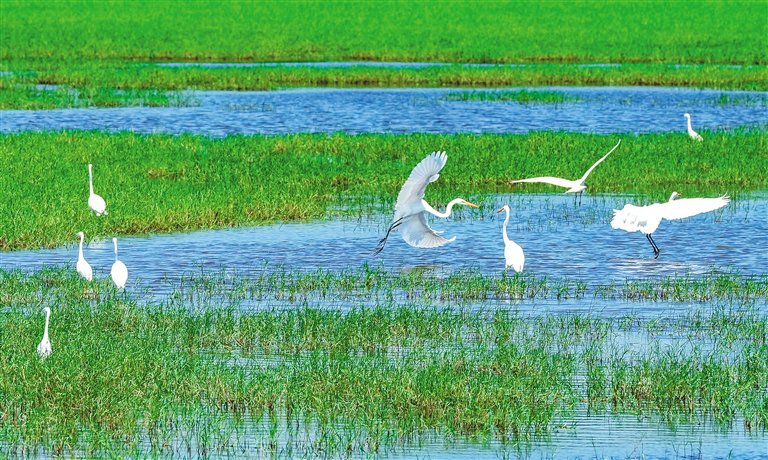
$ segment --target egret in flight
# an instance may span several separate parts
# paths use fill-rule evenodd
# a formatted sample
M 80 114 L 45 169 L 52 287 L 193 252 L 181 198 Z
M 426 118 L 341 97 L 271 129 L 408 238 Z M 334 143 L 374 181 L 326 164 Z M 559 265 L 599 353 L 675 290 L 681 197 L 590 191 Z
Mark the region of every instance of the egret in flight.
M 80 232 L 76 233 L 80 240 L 79 245 L 79 252 L 78 259 L 76 265 L 76 270 L 82 277 L 88 281 L 92 281 L 92 269 L 88 262 L 84 259 L 83 252 L 83 248 L 84 232 Z
M 513 184 L 518 183 L 545 183 L 566 188 L 565 193 L 574 193 L 578 195 L 580 205 L 582 192 L 587 188 L 585 182 L 590 173 L 616 149 L 620 145 L 621 141 L 620 139 L 617 144 L 606 154 L 590 167 L 580 179 L 574 180 L 569 180 L 550 176 L 538 177 L 512 181 Z M 575 201 L 577 195 L 574 195 L 574 203 Z
M 100 196 L 94 193 L 93 183 L 92 164 L 88 164 L 89 175 L 90 195 L 88 200 L 88 204 L 91 210 L 98 216 L 107 215 L 106 206 L 105 200 Z
M 447 162 L 447 156 L 445 152 L 433 152 L 420 162 L 413 170 L 401 189 L 397 199 L 393 221 L 389 227 L 384 237 L 380 240 L 374 253 L 376 255 L 382 251 L 389 235 L 393 231 L 400 229 L 403 238 L 409 245 L 419 248 L 432 248 L 442 246 L 455 240 L 455 237 L 448 239 L 443 237 L 429 226 L 426 220 L 426 213 L 442 218 L 446 218 L 450 216 L 454 205 L 459 204 L 477 208 L 478 206 L 462 198 L 457 198 L 449 202 L 444 213 L 439 212 L 423 199 L 427 185 L 437 180 L 440 172 Z
M 698 214 L 712 211 L 720 208 L 729 203 L 730 199 L 727 194 L 716 198 L 696 198 L 676 199 L 682 195 L 674 191 L 667 203 L 656 203 L 645 206 L 635 206 L 627 203 L 622 210 L 614 210 L 614 216 L 611 222 L 612 228 L 633 232 L 639 231 L 644 234 L 651 245 L 655 256 L 654 258 L 658 258 L 660 250 L 651 236 L 657 229 L 662 219 L 670 220 L 687 218 Z
M 40 343 L 37 348 L 37 352 L 39 356 L 43 359 L 49 356 L 52 352 L 51 344 L 49 338 L 49 320 L 51 311 L 49 307 L 46 307 L 43 309 L 46 315 L 45 325 L 43 337 Z
M 124 288 L 127 281 L 128 276 L 128 272 L 127 268 L 123 262 L 118 259 L 118 255 L 117 238 L 113 238 L 114 249 L 115 257 L 115 261 L 111 268 L 111 277 L 114 283 L 118 289 Z
M 510 213 L 511 213 L 509 205 L 505 205 L 497 211 L 497 213 L 506 212 L 505 220 L 504 220 L 502 233 L 505 246 L 504 254 L 505 258 L 505 264 L 506 268 L 512 267 L 515 272 L 522 272 L 525 260 L 523 249 L 515 242 L 509 239 L 507 233 L 507 227 L 510 217 Z
M 703 141 L 703 140 L 702 136 L 697 133 L 697 132 L 693 130 L 691 123 L 691 117 L 689 113 L 685 113 L 684 116 L 687 120 L 687 131 L 689 136 L 693 139 L 699 141 Z

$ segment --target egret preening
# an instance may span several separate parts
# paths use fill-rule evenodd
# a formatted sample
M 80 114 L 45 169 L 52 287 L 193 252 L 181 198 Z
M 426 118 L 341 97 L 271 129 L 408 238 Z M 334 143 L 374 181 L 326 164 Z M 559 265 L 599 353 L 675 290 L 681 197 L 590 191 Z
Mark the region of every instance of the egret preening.
M 509 205 L 505 205 L 496 213 L 506 212 L 505 220 L 504 220 L 502 233 L 505 246 L 504 254 L 505 258 L 505 267 L 508 268 L 511 266 L 515 272 L 522 272 L 525 260 L 523 249 L 515 242 L 509 239 L 507 233 L 507 227 L 511 213 Z
M 380 240 L 374 253 L 376 255 L 382 251 L 390 233 L 395 230 L 401 230 L 402 237 L 409 245 L 419 248 L 432 248 L 442 246 L 455 240 L 455 237 L 448 239 L 441 236 L 429 226 L 426 220 L 426 213 L 442 218 L 446 218 L 450 216 L 454 205 L 459 204 L 477 208 L 478 206 L 461 198 L 457 198 L 449 202 L 444 213 L 437 211 L 423 199 L 427 185 L 439 179 L 439 173 L 448 160 L 445 152 L 433 152 L 420 162 L 413 170 L 401 189 L 397 199 L 393 221 L 389 227 L 385 236 Z
M 687 131 L 689 136 L 693 139 L 699 141 L 703 141 L 703 140 L 702 136 L 697 133 L 697 132 L 693 130 L 691 123 L 691 117 L 689 113 L 685 113 L 684 116 L 687 120 Z
M 635 206 L 627 203 L 622 210 L 614 210 L 614 216 L 610 225 L 615 229 L 620 229 L 630 232 L 639 231 L 644 234 L 651 245 L 655 256 L 654 258 L 658 258 L 660 250 L 651 236 L 658 227 L 662 219 L 670 220 L 687 218 L 701 213 L 708 212 L 718 209 L 728 204 L 730 200 L 727 194 L 716 198 L 704 198 L 676 199 L 680 194 L 673 192 L 668 202 L 664 203 L 657 203 L 645 206 Z
M 105 200 L 100 196 L 94 193 L 93 183 L 92 164 L 88 164 L 89 175 L 90 195 L 88 200 L 88 204 L 91 210 L 98 216 L 107 215 L 106 206 Z
M 566 193 L 578 193 L 579 205 L 581 201 L 581 195 L 586 188 L 587 188 L 585 182 L 590 173 L 616 149 L 620 145 L 621 141 L 620 139 L 617 144 L 606 154 L 590 167 L 580 179 L 574 180 L 569 180 L 550 176 L 538 177 L 512 181 L 513 184 L 518 183 L 545 183 L 561 187 L 567 188 Z M 574 195 L 574 200 L 576 199 L 576 195 Z
M 115 261 L 111 268 L 111 277 L 114 283 L 118 289 L 124 288 L 127 281 L 128 276 L 128 272 L 127 268 L 123 262 L 118 259 L 118 255 L 117 238 L 113 238 L 114 251 L 115 255 Z
M 79 274 L 88 281 L 92 281 L 92 268 L 84 258 L 83 253 L 83 248 L 84 232 L 78 232 L 77 235 L 80 239 L 79 246 L 79 252 L 78 259 L 76 265 L 76 269 Z
M 43 359 L 49 356 L 52 352 L 51 344 L 49 338 L 49 320 L 51 311 L 49 307 L 46 307 L 43 309 L 46 315 L 45 325 L 43 337 L 40 343 L 37 348 L 37 352 L 39 356 Z

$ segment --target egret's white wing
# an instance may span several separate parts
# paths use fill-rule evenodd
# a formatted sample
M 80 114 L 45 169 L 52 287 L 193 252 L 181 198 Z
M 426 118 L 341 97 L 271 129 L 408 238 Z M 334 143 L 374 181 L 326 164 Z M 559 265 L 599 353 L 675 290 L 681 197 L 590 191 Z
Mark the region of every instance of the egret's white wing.
M 584 182 L 591 172 L 603 161 L 620 145 L 621 141 L 620 139 L 617 144 L 606 154 L 590 167 L 582 177 L 580 182 Z
M 631 204 L 627 204 L 620 210 L 614 210 L 614 216 L 611 221 L 612 228 L 624 230 L 628 232 L 633 232 L 640 231 L 646 234 L 653 233 L 658 227 L 661 221 L 661 217 L 659 207 L 662 204 L 654 204 L 646 206 L 636 206 Z
M 428 184 L 437 180 L 440 172 L 447 162 L 447 156 L 445 152 L 433 152 L 421 161 L 413 170 L 399 192 L 395 208 L 395 212 L 407 209 L 412 203 L 422 201 L 426 188 Z
M 661 217 L 668 220 L 687 218 L 698 214 L 712 211 L 720 208 L 729 203 L 730 199 L 726 194 L 721 197 L 713 198 L 687 198 L 674 200 L 669 202 L 660 204 L 661 212 Z
M 571 188 L 579 184 L 575 181 L 559 178 L 546 176 L 544 177 L 538 177 L 512 181 L 512 183 L 546 183 L 558 186 L 567 188 Z
M 410 245 L 419 248 L 432 248 L 442 246 L 455 240 L 455 237 L 448 239 L 441 236 L 429 226 L 426 220 L 424 212 L 406 218 L 400 226 L 401 232 L 404 240 Z

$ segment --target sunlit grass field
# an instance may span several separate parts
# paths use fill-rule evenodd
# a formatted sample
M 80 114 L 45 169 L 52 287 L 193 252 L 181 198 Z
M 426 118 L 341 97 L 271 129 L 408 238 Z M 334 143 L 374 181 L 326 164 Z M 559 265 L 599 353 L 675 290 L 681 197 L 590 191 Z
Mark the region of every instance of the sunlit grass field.
M 589 193 L 644 193 L 655 199 L 666 199 L 673 190 L 686 194 L 734 195 L 767 189 L 768 141 L 765 131 L 704 132 L 705 143 L 692 142 L 685 133 L 634 135 L 598 135 L 563 133 L 533 133 L 526 135 L 378 135 L 345 135 L 231 136 L 221 139 L 189 135 L 144 135 L 129 133 L 69 132 L 0 134 L 0 170 L 4 171 L 3 199 L 0 203 L 0 250 L 49 247 L 72 241 L 73 227 L 91 234 L 142 234 L 337 217 L 388 213 L 403 182 L 421 159 L 434 150 L 446 150 L 450 158 L 438 181 L 429 187 L 427 199 L 437 206 L 457 196 L 480 201 L 495 193 L 556 191 L 545 185 L 511 186 L 514 179 L 544 175 L 577 179 L 621 138 L 623 144 L 589 178 Z M 88 211 L 88 163 L 94 163 L 95 191 L 106 199 L 109 216 L 94 220 Z

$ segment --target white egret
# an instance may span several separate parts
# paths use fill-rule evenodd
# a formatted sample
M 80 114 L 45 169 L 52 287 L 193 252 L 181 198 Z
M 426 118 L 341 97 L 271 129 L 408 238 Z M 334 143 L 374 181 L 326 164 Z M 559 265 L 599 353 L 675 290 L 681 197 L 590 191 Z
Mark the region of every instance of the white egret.
M 518 183 L 545 183 L 561 187 L 567 188 L 566 193 L 578 193 L 579 205 L 581 201 L 581 195 L 586 188 L 587 188 L 585 182 L 590 173 L 616 149 L 620 145 L 621 141 L 620 139 L 617 144 L 606 154 L 590 167 L 580 179 L 574 180 L 569 180 L 550 176 L 538 177 L 512 181 L 513 184 Z M 574 195 L 574 200 L 576 199 L 576 195 Z
M 100 196 L 94 193 L 93 182 L 92 168 L 92 164 L 88 164 L 89 175 L 90 195 L 88 200 L 88 204 L 91 210 L 98 216 L 107 215 L 106 206 L 105 200 Z
M 522 272 L 525 260 L 523 249 L 515 242 L 509 239 L 507 233 L 507 227 L 511 213 L 510 206 L 505 204 L 502 208 L 497 211 L 497 213 L 506 212 L 505 220 L 504 220 L 502 233 L 505 246 L 504 254 L 505 258 L 505 267 L 508 268 L 511 266 L 515 272 Z
M 80 232 L 76 233 L 80 240 L 79 245 L 79 252 L 78 259 L 76 265 L 76 270 L 82 277 L 88 281 L 92 281 L 92 269 L 88 262 L 84 258 L 83 252 L 83 248 L 84 232 Z
M 644 234 L 651 245 L 656 259 L 660 255 L 660 250 L 651 236 L 658 227 L 662 219 L 670 220 L 687 218 L 698 214 L 712 211 L 720 208 L 729 203 L 730 199 L 727 194 L 716 198 L 689 198 L 677 200 L 679 193 L 673 192 L 667 203 L 656 203 L 645 206 L 635 206 L 627 203 L 622 210 L 614 210 L 614 216 L 611 222 L 612 228 L 633 232 L 639 231 Z
M 128 276 L 128 272 L 127 268 L 123 262 L 118 259 L 118 255 L 117 238 L 113 238 L 114 249 L 115 257 L 115 261 L 111 268 L 111 277 L 114 283 L 118 289 L 124 288 L 127 281 Z
M 49 307 L 46 307 L 43 309 L 46 315 L 45 325 L 43 337 L 40 343 L 37 348 L 37 352 L 40 357 L 44 359 L 49 356 L 52 352 L 51 344 L 49 338 L 49 320 L 51 311 Z
M 702 136 L 697 133 L 697 132 L 693 130 L 691 123 L 691 117 L 689 113 L 685 113 L 684 116 L 687 120 L 687 131 L 689 136 L 693 139 L 699 141 L 703 141 L 703 140 Z
M 401 189 L 397 199 L 393 221 L 389 227 L 385 236 L 380 240 L 374 253 L 376 255 L 382 251 L 389 235 L 392 231 L 400 229 L 403 238 L 409 245 L 419 248 L 430 248 L 439 247 L 455 240 L 455 237 L 448 239 L 443 237 L 436 231 L 430 228 L 426 220 L 426 213 L 442 218 L 450 217 L 454 205 L 459 204 L 477 208 L 478 206 L 462 198 L 456 198 L 447 204 L 446 211 L 442 213 L 436 210 L 423 199 L 427 185 L 439 179 L 439 173 L 448 160 L 445 152 L 432 152 L 415 167 Z

